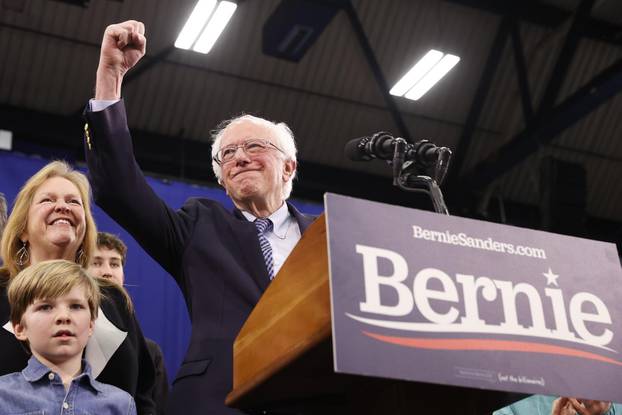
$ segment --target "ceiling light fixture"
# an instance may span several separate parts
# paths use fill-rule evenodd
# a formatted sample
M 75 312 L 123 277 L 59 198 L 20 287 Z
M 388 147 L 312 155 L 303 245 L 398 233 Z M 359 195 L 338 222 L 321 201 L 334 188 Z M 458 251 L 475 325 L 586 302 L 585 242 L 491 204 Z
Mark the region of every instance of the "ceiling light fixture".
M 418 100 L 427 92 L 455 66 L 460 61 L 460 57 L 449 54 L 445 54 L 439 51 L 432 49 L 411 68 L 390 90 L 390 95 L 401 96 L 413 100 Z
M 231 18 L 237 7 L 237 4 L 229 1 L 221 1 L 206 26 L 193 48 L 194 51 L 205 54 L 209 52 L 221 34 Z
M 175 43 L 175 47 L 183 49 L 191 49 L 197 52 L 205 54 L 209 52 L 213 46 L 231 18 L 237 7 L 236 3 L 229 1 L 205 0 L 199 0 L 195 6 L 191 14 L 180 33 Z

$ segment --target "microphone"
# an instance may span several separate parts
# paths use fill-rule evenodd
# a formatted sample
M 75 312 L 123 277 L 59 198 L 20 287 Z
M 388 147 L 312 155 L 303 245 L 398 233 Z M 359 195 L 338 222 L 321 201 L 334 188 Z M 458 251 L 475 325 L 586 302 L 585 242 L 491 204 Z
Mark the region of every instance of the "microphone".
M 393 160 L 396 146 L 400 146 L 406 143 L 406 147 L 404 154 L 404 161 L 413 161 L 421 166 L 427 167 L 435 164 L 439 156 L 439 150 L 443 147 L 438 147 L 427 140 L 423 140 L 413 143 L 407 143 L 401 138 L 396 138 L 386 132 L 378 132 L 369 137 L 368 136 L 354 139 L 347 142 L 344 149 L 344 153 L 347 158 L 353 161 L 368 161 L 374 159 L 389 160 Z

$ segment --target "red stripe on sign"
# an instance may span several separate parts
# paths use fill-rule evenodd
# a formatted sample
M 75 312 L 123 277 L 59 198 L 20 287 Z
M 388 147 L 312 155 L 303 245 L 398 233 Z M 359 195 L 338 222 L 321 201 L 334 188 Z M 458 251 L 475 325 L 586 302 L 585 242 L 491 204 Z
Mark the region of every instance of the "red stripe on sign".
M 616 365 L 622 366 L 622 362 L 603 356 L 597 354 L 575 349 L 547 344 L 528 342 L 487 339 L 444 339 L 415 338 L 388 336 L 370 332 L 362 331 L 366 335 L 383 342 L 414 348 L 440 350 L 474 350 L 507 351 L 560 355 L 576 357 L 586 359 L 599 361 Z

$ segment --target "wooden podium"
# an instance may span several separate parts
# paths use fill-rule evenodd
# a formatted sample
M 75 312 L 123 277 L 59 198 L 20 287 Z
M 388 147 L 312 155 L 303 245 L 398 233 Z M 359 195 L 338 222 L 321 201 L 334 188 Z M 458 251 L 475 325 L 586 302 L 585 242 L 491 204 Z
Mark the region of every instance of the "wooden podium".
M 325 414 L 408 414 L 416 413 L 435 414 L 489 414 L 494 410 L 520 398 L 520 395 L 450 386 L 340 374 L 334 373 L 331 334 L 331 311 L 329 285 L 329 267 L 325 219 L 323 214 L 307 230 L 246 321 L 234 343 L 233 358 L 233 388 L 226 400 L 227 405 L 248 410 L 266 410 L 270 413 Z

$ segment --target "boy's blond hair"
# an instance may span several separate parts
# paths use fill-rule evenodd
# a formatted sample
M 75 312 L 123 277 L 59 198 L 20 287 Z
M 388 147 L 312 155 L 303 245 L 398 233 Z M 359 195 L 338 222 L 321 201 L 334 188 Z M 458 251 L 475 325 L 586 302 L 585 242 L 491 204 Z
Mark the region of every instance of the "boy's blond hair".
M 28 267 L 16 275 L 9 283 L 7 295 L 10 306 L 10 320 L 13 325 L 20 324 L 26 309 L 38 299 L 54 299 L 69 293 L 74 287 L 83 286 L 92 321 L 96 319 L 101 297 L 99 286 L 96 280 L 88 274 L 79 264 L 65 260 L 48 260 Z

